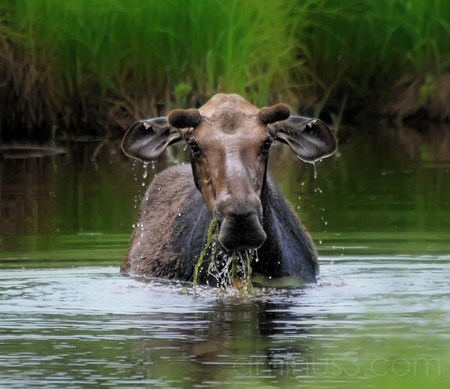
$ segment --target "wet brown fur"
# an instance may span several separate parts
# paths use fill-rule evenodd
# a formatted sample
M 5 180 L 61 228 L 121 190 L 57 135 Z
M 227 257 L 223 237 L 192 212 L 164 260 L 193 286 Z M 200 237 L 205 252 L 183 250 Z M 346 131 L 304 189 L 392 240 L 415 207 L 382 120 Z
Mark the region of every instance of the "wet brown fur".
M 188 280 L 192 278 L 194 264 L 205 244 L 206 232 L 213 216 L 218 222 L 218 241 L 224 250 L 231 252 L 258 248 L 258 261 L 252 264 L 254 271 L 267 277 L 297 277 L 305 282 L 314 282 L 317 271 L 317 254 L 311 239 L 291 208 L 284 199 L 272 178 L 267 173 L 267 164 L 270 144 L 276 139 L 288 144 L 298 156 L 310 161 L 330 155 L 335 151 L 336 143 L 335 137 L 323 122 L 297 116 L 290 117 L 290 108 L 282 104 L 260 110 L 238 95 L 218 94 L 198 110 L 173 110 L 167 118 L 146 119 L 131 126 L 124 138 L 122 146 L 127 155 L 148 161 L 157 158 L 170 143 L 182 140 L 186 143 L 191 158 L 191 166 L 185 165 L 168 168 L 155 178 L 146 193 L 140 207 L 139 222 L 134 230 L 128 251 L 121 268 L 121 272 L 135 276 L 148 276 Z
M 179 165 L 164 171 L 155 178 L 144 196 L 139 213 L 139 224 L 135 227 L 127 254 L 121 268 L 122 272 L 135 276 L 144 274 L 159 277 L 173 278 L 181 267 L 179 254 L 175 250 L 169 237 L 173 235 L 178 226 L 177 219 L 181 219 L 183 206 L 194 187 L 190 166 Z

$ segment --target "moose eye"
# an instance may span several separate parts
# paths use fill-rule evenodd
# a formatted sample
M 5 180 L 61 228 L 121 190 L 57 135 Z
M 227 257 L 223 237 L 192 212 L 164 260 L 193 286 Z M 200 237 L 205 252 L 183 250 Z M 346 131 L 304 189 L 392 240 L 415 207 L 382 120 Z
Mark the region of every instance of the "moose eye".
M 201 155 L 202 152 L 200 148 L 197 143 L 192 141 L 188 145 L 190 149 L 191 150 L 194 157 L 197 158 Z
M 262 154 L 266 155 L 266 153 L 267 155 L 272 144 L 272 140 L 268 138 L 263 143 L 261 149 Z

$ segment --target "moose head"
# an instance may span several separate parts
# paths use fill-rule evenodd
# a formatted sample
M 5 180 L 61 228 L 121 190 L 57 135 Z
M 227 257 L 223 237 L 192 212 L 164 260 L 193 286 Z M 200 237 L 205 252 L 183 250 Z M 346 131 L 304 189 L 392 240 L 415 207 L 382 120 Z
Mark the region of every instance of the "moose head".
M 122 142 L 122 150 L 129 156 L 145 161 L 156 160 L 169 145 L 183 140 L 189 151 L 194 182 L 200 192 L 211 214 L 217 218 L 219 228 L 218 237 L 220 244 L 229 251 L 259 248 L 267 238 L 263 226 L 264 211 L 261 199 L 265 184 L 269 152 L 273 142 L 278 141 L 288 145 L 299 158 L 310 163 L 333 154 L 336 149 L 336 138 L 326 124 L 319 120 L 292 115 L 289 107 L 282 103 L 273 106 L 259 109 L 238 95 L 217 94 L 199 109 L 173 110 L 167 116 L 138 121 L 129 128 Z

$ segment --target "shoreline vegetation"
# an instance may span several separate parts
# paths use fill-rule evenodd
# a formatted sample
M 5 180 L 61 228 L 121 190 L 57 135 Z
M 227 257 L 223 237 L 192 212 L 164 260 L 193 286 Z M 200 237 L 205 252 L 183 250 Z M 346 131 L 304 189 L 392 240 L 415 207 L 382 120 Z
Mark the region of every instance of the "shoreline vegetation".
M 446 0 L 259 0 L 89 0 L 0 0 L 0 142 L 30 141 L 41 142 L 63 138 L 118 136 L 126 126 L 138 118 L 163 115 L 174 107 L 185 108 L 201 105 L 217 92 L 238 93 L 260 107 L 280 101 L 288 103 L 294 111 L 322 117 L 336 126 L 342 121 L 350 122 L 364 116 L 399 123 L 450 122 L 450 2 Z

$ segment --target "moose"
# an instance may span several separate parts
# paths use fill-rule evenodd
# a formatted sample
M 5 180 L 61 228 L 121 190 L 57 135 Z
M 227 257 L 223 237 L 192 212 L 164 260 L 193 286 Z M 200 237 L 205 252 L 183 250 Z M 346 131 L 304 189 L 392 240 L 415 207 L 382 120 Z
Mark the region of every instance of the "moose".
M 121 266 L 121 272 L 132 276 L 168 278 L 187 281 L 192 280 L 196 261 L 205 245 L 208 227 L 214 217 L 217 221 L 217 239 L 222 252 L 231 253 L 257 249 L 257 259 L 251 262 L 253 278 L 274 279 L 288 277 L 304 283 L 314 283 L 318 274 L 317 252 L 311 238 L 291 207 L 284 198 L 267 168 L 270 148 L 273 142 L 278 141 L 288 145 L 297 157 L 307 162 L 314 162 L 333 154 L 337 146 L 336 138 L 328 126 L 321 120 L 292 115 L 289 106 L 282 103 L 259 109 L 237 94 L 217 94 L 198 109 L 173 109 L 167 116 L 141 120 L 129 127 L 122 141 L 122 149 L 126 155 L 146 162 L 156 160 L 168 146 L 183 140 L 190 158 L 190 163 L 171 167 L 158 174 L 151 183 L 140 205 L 138 221 L 132 235 L 128 250 Z M 207 283 L 207 277 L 200 282 Z

